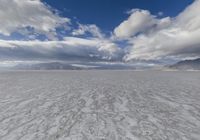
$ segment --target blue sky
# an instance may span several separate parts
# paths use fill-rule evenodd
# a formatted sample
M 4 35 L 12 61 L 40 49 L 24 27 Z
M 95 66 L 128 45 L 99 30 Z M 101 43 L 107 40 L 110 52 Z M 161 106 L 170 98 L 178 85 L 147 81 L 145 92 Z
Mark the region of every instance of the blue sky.
M 8 62 L 43 61 L 70 61 L 103 62 L 138 63 L 152 64 L 153 63 L 164 65 L 186 59 L 194 59 L 200 57 L 200 18 L 199 14 L 200 4 L 200 0 L 152 0 L 151 2 L 148 0 L 55 0 L 0 0 L 0 62 Z
M 163 16 L 168 16 L 173 17 L 180 13 L 186 7 L 194 1 L 190 0 L 154 0 L 150 2 L 149 0 L 55 0 L 44 0 L 45 2 L 54 8 L 59 10 L 61 15 L 64 16 L 68 17 L 72 19 L 75 18 L 75 21 L 79 21 L 83 24 L 95 24 L 102 29 L 109 32 L 111 31 L 117 26 L 125 19 L 128 17 L 127 11 L 135 8 L 149 10 L 152 14 L 156 15 L 160 12 L 162 12 Z

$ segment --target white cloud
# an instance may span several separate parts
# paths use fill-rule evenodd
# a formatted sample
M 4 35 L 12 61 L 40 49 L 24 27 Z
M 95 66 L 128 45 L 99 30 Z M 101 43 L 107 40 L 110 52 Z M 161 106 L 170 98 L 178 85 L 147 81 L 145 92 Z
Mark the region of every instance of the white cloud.
M 93 61 L 94 60 L 103 60 L 107 61 L 114 60 L 121 60 L 121 58 L 122 50 L 117 47 L 114 43 L 109 43 L 109 41 L 105 40 L 101 40 L 93 38 L 91 39 L 86 39 L 71 37 L 66 37 L 65 40 L 61 41 L 37 41 L 39 40 L 31 41 L 10 41 L 0 40 L 0 59 L 3 60 L 8 60 L 13 59 L 22 60 L 26 59 L 31 60 L 35 60 L 39 59 L 40 60 L 45 59 L 66 60 L 72 59 L 74 60 L 78 60 L 85 59 Z
M 107 39 L 104 38 L 104 35 L 99 28 L 95 24 L 87 25 L 79 24 L 78 29 L 74 29 L 71 34 L 78 36 L 79 35 L 83 35 L 87 33 L 91 34 L 92 38 L 65 37 L 60 41 L 56 40 L 55 35 L 56 37 L 56 28 L 65 26 L 63 25 L 71 22 L 69 19 L 60 17 L 57 13 L 52 12 L 53 9 L 50 8 L 39 0 L 0 0 L 0 34 L 9 36 L 12 32 L 19 32 L 28 36 L 31 40 L 27 41 L 17 40 L 0 40 L 0 60 L 13 60 L 17 61 L 30 60 L 42 60 L 46 59 L 61 60 L 88 60 L 92 61 L 103 60 L 107 61 L 116 60 L 121 60 L 122 58 L 123 50 L 119 48 L 116 44 Z M 55 38 L 51 41 L 45 41 L 35 40 L 35 37 L 40 34 L 45 34 L 49 38 Z M 34 33 L 30 33 L 27 27 L 34 29 Z
M 67 18 L 62 18 L 57 14 L 53 13 L 51 8 L 50 8 L 44 4 L 39 0 L 0 0 L 0 34 L 2 34 L 8 36 L 13 32 L 17 32 L 28 27 L 33 29 L 37 32 L 43 33 L 49 35 L 49 36 L 55 34 L 55 29 L 60 26 L 64 24 L 68 23 L 71 21 Z
M 78 29 L 74 29 L 72 33 L 72 35 L 76 36 L 83 35 L 87 33 L 90 33 L 93 37 L 97 37 L 102 38 L 104 37 L 104 35 L 101 31 L 96 25 L 92 24 L 85 25 L 81 24 L 80 23 Z
M 175 59 L 182 59 L 188 57 L 192 57 L 196 58 L 196 57 L 200 56 L 200 17 L 199 15 L 200 1 L 196 0 L 175 18 L 170 18 L 168 17 L 160 19 L 155 16 L 150 14 L 150 12 L 142 10 L 135 10 L 128 19 L 120 24 L 115 30 L 115 35 L 120 38 L 124 38 L 128 40 L 130 46 L 124 58 L 125 61 L 136 60 L 152 60 Z
M 168 17 L 161 20 L 159 20 L 153 15 L 148 11 L 146 10 L 134 9 L 129 12 L 131 14 L 129 18 L 121 23 L 119 26 L 114 29 L 114 35 L 118 38 L 122 38 L 122 39 L 131 37 L 137 35 L 139 33 L 148 32 L 150 29 L 155 28 L 159 28 L 163 26 L 167 26 L 170 22 L 170 18 Z

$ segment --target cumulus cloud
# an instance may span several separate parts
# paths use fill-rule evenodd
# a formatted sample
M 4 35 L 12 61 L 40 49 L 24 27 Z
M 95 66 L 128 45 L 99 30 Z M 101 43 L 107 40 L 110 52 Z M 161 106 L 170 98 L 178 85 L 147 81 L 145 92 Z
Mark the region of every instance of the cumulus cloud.
M 70 19 L 60 17 L 57 13 L 53 13 L 51 8 L 46 5 L 39 0 L 0 0 L 0 34 L 2 34 L 8 36 L 12 33 L 14 32 L 18 32 L 20 30 L 30 28 L 37 32 L 49 35 L 49 36 L 56 33 L 55 32 L 56 28 L 62 25 L 66 24 L 70 22 Z
M 32 39 L 27 41 L 19 40 L 0 40 L 0 60 L 13 60 L 17 61 L 30 60 L 44 60 L 48 59 L 53 60 L 78 60 L 82 61 L 86 60 L 91 61 L 120 61 L 122 58 L 123 50 L 119 48 L 116 44 L 109 40 L 104 38 L 104 35 L 99 28 L 95 25 L 87 25 L 79 24 L 78 29 L 72 29 L 72 35 L 76 36 L 83 35 L 89 33 L 91 36 L 91 38 L 86 37 L 82 38 L 74 37 L 63 37 L 62 40 L 58 40 L 55 38 L 50 41 L 46 41 L 36 40 L 34 36 L 40 34 L 44 34 L 48 38 L 53 38 L 56 34 L 56 28 L 66 26 L 70 23 L 70 19 L 60 17 L 57 12 L 53 12 L 53 9 L 39 0 L 0 0 L 0 34 L 8 36 L 14 32 L 19 32 L 25 34 Z M 34 30 L 34 33 L 30 33 L 29 30 Z
M 196 57 L 200 56 L 200 17 L 199 15 L 200 1 L 196 0 L 182 12 L 176 17 L 172 18 L 166 17 L 161 19 L 153 15 L 149 12 L 145 10 L 134 10 L 128 19 L 120 24 L 114 31 L 115 35 L 120 38 L 127 39 L 130 45 L 128 49 L 127 53 L 124 57 L 124 61 L 137 60 L 152 60 L 175 59 L 183 59 L 187 57 L 192 57 L 196 58 Z
M 130 11 L 129 14 L 131 14 L 129 18 L 121 23 L 119 26 L 114 29 L 114 33 L 116 37 L 121 38 L 128 38 L 137 35 L 139 33 L 147 32 L 153 28 L 159 28 L 167 26 L 170 22 L 170 18 L 168 17 L 161 20 L 159 20 L 153 15 L 148 11 L 146 10 L 134 9 Z
M 96 25 L 92 24 L 85 25 L 81 24 L 80 23 L 78 29 L 74 29 L 72 33 L 72 35 L 77 36 L 82 35 L 86 35 L 84 34 L 89 33 L 94 37 L 103 38 L 104 36 L 104 35 L 101 31 Z
M 101 40 L 93 38 L 91 39 L 86 39 L 71 37 L 67 37 L 62 41 L 37 41 L 39 40 L 31 41 L 10 41 L 0 40 L 0 59 L 3 60 L 25 60 L 23 59 L 30 60 L 42 60 L 46 59 L 57 60 L 88 60 L 92 61 L 97 60 L 95 61 L 102 60 L 109 61 L 116 60 L 120 60 L 122 56 L 122 50 L 113 43 L 110 42 L 106 40 Z

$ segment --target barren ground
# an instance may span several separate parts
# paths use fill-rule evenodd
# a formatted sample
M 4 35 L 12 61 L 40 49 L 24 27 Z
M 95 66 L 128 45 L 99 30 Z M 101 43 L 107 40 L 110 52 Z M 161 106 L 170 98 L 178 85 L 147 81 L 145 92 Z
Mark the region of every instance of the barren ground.
M 200 140 L 200 72 L 172 72 L 150 71 L 37 71 L 17 71 L 19 72 L 10 71 L 10 72 L 0 72 L 0 139 L 3 140 Z

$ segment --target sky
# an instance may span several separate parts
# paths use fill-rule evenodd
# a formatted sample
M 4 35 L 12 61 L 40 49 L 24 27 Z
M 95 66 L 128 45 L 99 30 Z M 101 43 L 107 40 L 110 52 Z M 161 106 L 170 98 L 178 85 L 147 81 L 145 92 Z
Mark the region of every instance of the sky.
M 200 5 L 200 0 L 152 0 L 151 2 L 147 0 L 62 0 L 0 0 L 0 64 L 37 61 L 35 62 L 58 61 L 75 61 L 84 62 L 129 63 L 143 63 L 146 65 L 159 64 L 164 65 L 187 59 L 194 59 L 200 57 L 200 17 L 199 13 Z

